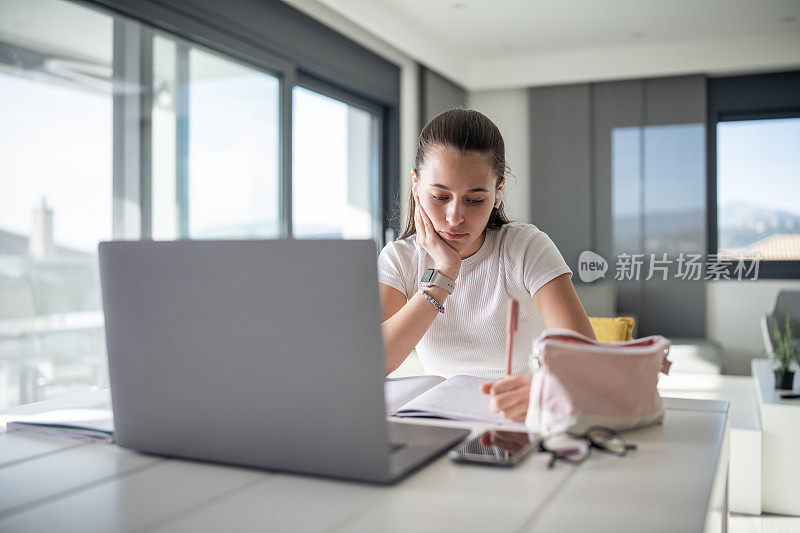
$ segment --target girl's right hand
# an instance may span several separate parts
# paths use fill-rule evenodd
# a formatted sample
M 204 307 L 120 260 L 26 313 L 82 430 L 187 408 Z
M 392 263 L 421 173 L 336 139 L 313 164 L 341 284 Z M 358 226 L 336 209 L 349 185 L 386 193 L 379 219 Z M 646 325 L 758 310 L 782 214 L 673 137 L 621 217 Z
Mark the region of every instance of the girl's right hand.
M 415 208 L 414 217 L 415 221 L 416 239 L 417 244 L 425 250 L 431 257 L 434 261 L 436 269 L 444 275 L 454 280 L 459 276 L 461 264 L 461 258 L 459 253 L 445 241 L 441 237 L 436 231 L 430 219 L 421 204 L 418 195 L 415 190 L 414 194 Z

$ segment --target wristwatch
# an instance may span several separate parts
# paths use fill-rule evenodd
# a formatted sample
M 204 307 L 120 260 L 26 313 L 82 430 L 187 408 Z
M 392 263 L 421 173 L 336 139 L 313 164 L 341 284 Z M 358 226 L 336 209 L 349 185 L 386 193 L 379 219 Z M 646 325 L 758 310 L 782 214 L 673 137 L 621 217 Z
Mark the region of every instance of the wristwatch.
M 425 287 L 436 286 L 443 288 L 451 295 L 455 288 L 455 281 L 444 275 L 435 269 L 430 268 L 426 269 L 420 281 L 420 285 Z

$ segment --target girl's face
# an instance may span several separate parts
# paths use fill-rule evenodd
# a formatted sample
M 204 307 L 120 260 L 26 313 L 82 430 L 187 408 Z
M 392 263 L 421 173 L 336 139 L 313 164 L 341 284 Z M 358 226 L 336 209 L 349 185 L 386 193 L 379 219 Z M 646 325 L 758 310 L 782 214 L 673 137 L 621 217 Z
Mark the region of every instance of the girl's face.
M 449 147 L 434 147 L 427 155 L 424 165 L 419 170 L 417 191 L 423 208 L 431 220 L 437 233 L 465 259 L 479 250 L 483 242 L 484 231 L 492 211 L 496 195 L 496 178 L 491 169 L 487 155 L 476 152 L 460 153 L 457 149 Z

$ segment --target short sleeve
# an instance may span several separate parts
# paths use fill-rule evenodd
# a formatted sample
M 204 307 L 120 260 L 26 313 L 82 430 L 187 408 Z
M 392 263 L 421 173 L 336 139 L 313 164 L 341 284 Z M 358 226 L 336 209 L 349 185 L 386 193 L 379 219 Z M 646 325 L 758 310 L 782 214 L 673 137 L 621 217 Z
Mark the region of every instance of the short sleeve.
M 394 288 L 408 297 L 404 281 L 404 270 L 409 267 L 403 264 L 403 260 L 395 243 L 391 242 L 384 247 L 379 255 L 378 262 L 378 282 Z
M 521 274 L 523 286 L 532 296 L 544 285 L 560 275 L 573 273 L 549 236 L 533 225 L 527 224 L 515 227 L 513 235 L 509 235 L 508 244 L 510 256 L 515 259 L 511 261 L 516 264 L 514 270 Z

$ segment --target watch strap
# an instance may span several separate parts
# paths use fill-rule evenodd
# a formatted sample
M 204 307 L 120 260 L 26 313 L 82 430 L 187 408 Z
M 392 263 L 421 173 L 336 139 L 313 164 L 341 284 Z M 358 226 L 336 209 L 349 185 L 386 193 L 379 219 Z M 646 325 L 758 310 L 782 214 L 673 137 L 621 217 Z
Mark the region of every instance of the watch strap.
M 451 295 L 455 288 L 455 281 L 434 269 L 430 268 L 425 271 L 421 280 L 420 284 L 427 287 L 436 286 L 443 288 Z

